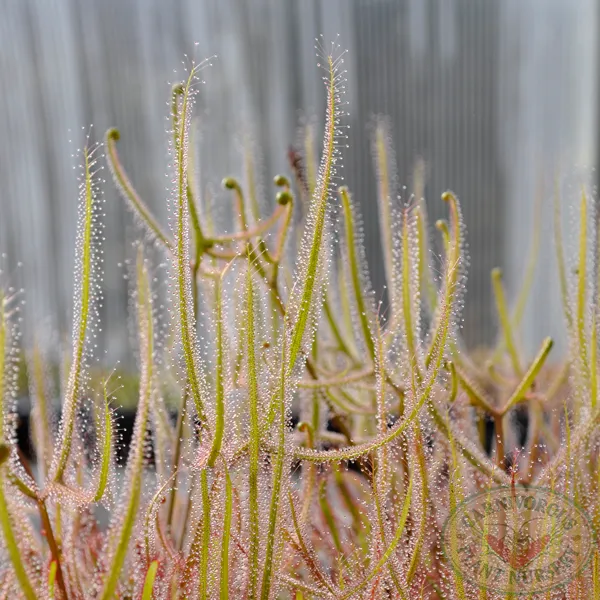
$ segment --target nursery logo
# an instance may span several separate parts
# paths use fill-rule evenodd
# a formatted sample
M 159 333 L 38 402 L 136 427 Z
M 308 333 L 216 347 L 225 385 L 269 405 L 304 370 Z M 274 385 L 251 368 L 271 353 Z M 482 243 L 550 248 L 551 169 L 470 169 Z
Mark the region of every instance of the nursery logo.
M 465 582 L 503 594 L 535 594 L 565 584 L 575 577 L 586 565 L 592 553 L 594 536 L 591 522 L 586 513 L 566 498 L 545 488 L 502 487 L 486 491 L 466 499 L 454 510 L 445 523 L 442 541 L 444 553 Z

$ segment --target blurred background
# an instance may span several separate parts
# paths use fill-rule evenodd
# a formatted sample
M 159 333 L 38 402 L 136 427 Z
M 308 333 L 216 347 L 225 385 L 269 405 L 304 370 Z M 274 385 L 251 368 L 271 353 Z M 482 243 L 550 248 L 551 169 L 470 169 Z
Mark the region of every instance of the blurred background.
M 362 209 L 368 256 L 375 288 L 380 290 L 385 282 L 380 257 L 374 171 L 369 137 L 375 115 L 390 116 L 401 192 L 408 200 L 417 159 L 425 161 L 426 191 L 431 221 L 446 215 L 439 195 L 449 187 L 462 199 L 469 236 L 470 262 L 464 333 L 469 346 L 493 342 L 497 329 L 489 272 L 495 266 L 503 266 L 509 295 L 518 291 L 537 220 L 541 234 L 540 257 L 523 330 L 523 345 L 531 351 L 546 334 L 564 340 L 552 237 L 552 194 L 556 180 L 562 189 L 567 243 L 576 240 L 574 209 L 582 182 L 593 192 L 598 141 L 599 8 L 597 0 L 13 0 L 0 0 L 0 251 L 7 255 L 1 260 L 14 285 L 25 288 L 26 336 L 34 334 L 32 323 L 48 323 L 62 333 L 70 332 L 77 191 L 74 152 L 83 145 L 90 123 L 97 141 L 111 125 L 121 129 L 120 155 L 131 178 L 143 198 L 166 224 L 167 121 L 170 84 L 183 77 L 183 56 L 219 56 L 205 73 L 198 107 L 202 188 L 230 203 L 219 184 L 224 175 L 242 175 L 243 148 L 252 139 L 268 203 L 273 201 L 272 175 L 290 172 L 287 155 L 302 122 L 312 118 L 321 127 L 325 98 L 313 42 L 320 33 L 347 48 L 350 147 L 345 156 L 345 177 Z M 106 238 L 102 345 L 110 362 L 130 357 L 127 329 L 123 327 L 128 304 L 122 264 L 136 233 L 111 180 L 103 186 L 106 202 Z M 542 198 L 542 209 L 535 212 L 535 197 Z

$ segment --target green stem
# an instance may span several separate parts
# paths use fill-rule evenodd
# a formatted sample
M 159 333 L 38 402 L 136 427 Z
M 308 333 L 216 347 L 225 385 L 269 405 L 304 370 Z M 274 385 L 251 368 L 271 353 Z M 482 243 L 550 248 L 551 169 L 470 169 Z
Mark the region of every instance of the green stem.
M 174 243 L 162 229 L 148 208 L 134 188 L 123 168 L 118 156 L 116 148 L 116 143 L 120 138 L 120 132 L 115 128 L 110 128 L 106 134 L 106 144 L 108 164 L 111 170 L 115 182 L 121 193 L 133 209 L 135 215 L 137 215 L 150 234 L 160 242 L 167 250 L 172 251 L 174 248 Z
M 353 587 L 342 596 L 339 600 L 346 600 L 352 598 L 377 575 L 390 558 L 402 537 L 408 516 L 411 501 L 413 482 L 411 477 L 405 497 L 401 515 L 393 538 L 383 554 L 363 581 L 357 585 Z
M 554 198 L 554 232 L 558 271 L 561 295 L 563 303 L 563 308 L 565 316 L 569 329 L 572 327 L 572 317 L 569 299 L 569 293 L 567 281 L 562 233 L 560 203 L 560 197 L 558 189 L 558 184 L 556 184 Z
M 329 297 L 326 293 L 323 304 L 324 313 L 332 333 L 341 351 L 349 357 L 353 362 L 358 362 L 354 352 L 350 348 L 345 339 L 334 315 Z
M 524 375 L 522 379 L 502 410 L 500 414 L 505 414 L 513 407 L 522 400 L 526 393 L 533 383 L 539 372 L 543 366 L 548 355 L 553 346 L 553 342 L 551 338 L 546 338 L 543 342 L 541 348 L 527 371 Z
M 412 306 L 413 300 L 418 291 L 414 289 L 412 283 L 414 279 L 411 270 L 411 254 L 409 224 L 409 216 L 408 211 L 404 211 L 402 226 L 402 309 L 404 320 L 404 326 L 410 367 L 415 373 L 418 383 L 421 383 L 421 374 L 418 365 L 416 352 L 415 335 L 413 328 Z
M 592 326 L 590 344 L 590 398 L 592 410 L 595 411 L 597 403 L 598 390 L 597 359 L 597 346 L 598 342 L 597 329 L 597 323 L 596 314 L 592 314 Z
M 369 319 L 366 305 L 363 294 L 364 285 L 361 279 L 356 249 L 357 245 L 355 237 L 353 211 L 348 190 L 346 187 L 340 187 L 339 192 L 344 213 L 346 238 L 346 246 L 353 290 L 359 318 L 366 346 L 371 360 L 375 361 L 375 346 L 370 328 Z
M 38 597 L 29 579 L 29 577 L 23 563 L 20 551 L 15 534 L 13 530 L 13 526 L 4 492 L 4 479 L 2 471 L 5 467 L 0 467 L 0 524 L 3 533 L 5 548 L 13 566 L 14 572 L 23 593 L 28 600 L 36 600 Z
M 389 133 L 387 125 L 384 120 L 380 119 L 375 130 L 374 149 L 375 160 L 377 171 L 378 195 L 377 195 L 381 228 L 381 242 L 389 301 L 392 308 L 392 321 L 397 317 L 396 311 L 397 294 L 396 287 L 393 231 L 395 226 L 392 211 L 392 199 L 391 186 L 393 182 L 389 172 L 394 168 L 390 163 L 391 148 L 389 141 Z
M 175 502 L 177 493 L 177 484 L 178 476 L 184 425 L 187 407 L 188 388 L 186 384 L 182 394 L 181 407 L 179 411 L 176 426 L 175 443 L 173 461 L 173 475 L 175 479 L 170 491 L 167 515 L 167 527 L 170 527 L 172 524 L 175 506 Z
M 448 310 L 452 311 L 453 309 L 457 292 L 461 262 L 462 234 L 460 212 L 458 201 L 452 192 L 447 191 L 442 196 L 442 200 L 448 203 L 450 210 L 453 236 L 451 240 L 448 228 L 440 225 L 441 220 L 436 223 L 443 233 L 446 250 L 446 270 L 447 274 L 443 294 L 444 298 L 441 304 L 438 301 L 438 315 L 435 317 L 439 320 L 443 313 L 440 309 Z M 447 328 L 438 325 L 435 330 L 425 361 L 425 367 L 429 369 L 436 346 L 440 343 L 440 336 L 442 333 L 447 334 Z M 450 314 L 446 317 L 451 320 Z
M 52 433 L 50 427 L 50 420 L 48 412 L 48 396 L 46 386 L 46 366 L 39 348 L 36 343 L 33 349 L 31 361 L 31 379 L 35 404 L 31 411 L 35 415 L 34 430 L 36 452 L 39 474 L 39 481 L 44 481 L 48 472 L 48 461 L 52 446 Z M 0 353 L 4 351 L 2 307 L 0 306 Z M 0 354 L 0 373 L 4 373 L 3 364 L 3 356 Z M 2 416 L 0 416 L 0 442 L 2 438 Z M 3 396 L 2 389 L 2 383 L 0 380 L 0 400 Z M 0 294 L 0 303 L 2 302 Z
M 506 300 L 502 283 L 502 271 L 498 268 L 492 269 L 492 282 L 500 323 L 503 331 L 505 342 L 512 364 L 515 375 L 519 377 L 523 376 L 518 355 L 514 341 L 511 322 L 508 312 Z
M 111 460 L 112 442 L 112 421 L 110 409 L 109 399 L 106 386 L 106 381 L 103 384 L 103 394 L 105 409 L 105 413 L 103 437 L 103 445 L 101 466 L 99 479 L 96 493 L 94 498 L 94 502 L 99 502 L 103 497 L 107 485 Z
M 419 279 L 421 287 L 428 302 L 431 315 L 435 310 L 437 302 L 437 292 L 435 284 L 433 280 L 431 270 L 428 259 L 429 245 L 428 246 L 427 215 L 424 201 L 419 198 L 419 204 L 415 210 L 415 216 L 417 220 L 418 249 L 419 253 Z
M 5 372 L 6 364 L 7 340 L 8 336 L 5 305 L 5 299 L 0 289 L 0 444 L 5 444 L 5 400 L 6 374 Z
M 284 359 L 286 353 L 285 334 L 284 337 L 281 361 L 280 384 L 277 395 L 278 399 L 276 408 L 279 417 L 278 430 L 278 443 L 274 462 L 272 480 L 272 489 L 267 532 L 266 548 L 261 591 L 261 600 L 268 600 L 272 583 L 273 566 L 273 557 L 276 541 L 276 532 L 279 516 L 279 509 L 285 454 L 285 433 L 286 429 L 285 414 L 285 397 L 287 388 L 288 368 Z
M 137 519 L 142 489 L 142 480 L 145 452 L 146 431 L 153 385 L 153 355 L 154 351 L 152 301 L 147 272 L 144 262 L 143 253 L 140 247 L 138 255 L 138 283 L 137 290 L 138 336 L 142 360 L 139 402 L 135 422 L 127 469 L 127 478 L 130 483 L 125 510 L 119 530 L 115 532 L 116 546 L 99 599 L 104 600 L 112 600 L 118 583 L 119 577 L 129 550 L 129 542 Z
M 195 67 L 190 73 L 183 92 L 181 109 L 177 121 L 179 129 L 176 150 L 177 180 L 177 196 L 178 200 L 177 219 L 176 253 L 177 275 L 178 303 L 180 320 L 181 338 L 186 369 L 187 379 L 198 416 L 202 422 L 203 426 L 207 425 L 203 399 L 196 364 L 194 341 L 194 323 L 189 313 L 188 299 L 192 296 L 191 286 L 196 282 L 191 282 L 187 257 L 186 210 L 190 210 L 187 200 L 187 187 L 185 166 L 185 153 L 187 145 L 186 134 L 186 125 L 190 88 L 196 75 Z
M 251 267 L 248 267 L 246 284 L 247 306 L 246 332 L 247 336 L 248 366 L 248 386 L 250 421 L 249 474 L 249 508 L 250 550 L 249 565 L 250 587 L 249 596 L 250 600 L 254 600 L 257 596 L 258 577 L 259 541 L 258 473 L 259 469 L 259 454 L 260 434 L 258 404 L 259 400 L 255 350 L 255 340 L 254 292 Z
M 68 596 L 65 584 L 61 562 L 61 553 L 53 533 L 52 526 L 45 503 L 38 500 L 38 509 L 42 526 L 46 532 L 46 536 L 53 560 L 52 561 L 55 565 L 56 573 L 55 575 L 58 586 L 61 591 L 62 596 L 64 600 L 68 600 Z
M 577 284 L 577 305 L 576 320 L 578 347 L 578 353 L 581 364 L 583 379 L 587 381 L 588 367 L 585 313 L 587 309 L 586 297 L 587 283 L 587 199 L 584 191 L 582 191 L 580 214 L 579 249 L 579 256 Z
M 225 409 L 223 375 L 224 366 L 223 361 L 223 328 L 222 305 L 223 305 L 222 292 L 223 279 L 227 270 L 227 267 L 221 276 L 216 282 L 216 341 L 217 347 L 216 357 L 215 406 L 216 412 L 215 431 L 211 451 L 208 460 L 208 466 L 213 467 L 221 449 L 224 430 Z
M 334 162 L 336 123 L 339 117 L 336 101 L 336 73 L 332 57 L 328 57 L 329 71 L 327 122 L 325 140 L 325 149 L 322 161 L 321 175 L 315 200 L 316 207 L 314 217 L 312 240 L 308 259 L 308 263 L 304 276 L 304 284 L 298 308 L 298 314 L 292 336 L 289 351 L 288 362 L 290 373 L 293 368 L 300 350 L 305 330 L 311 310 L 312 299 L 321 255 L 322 240 L 325 227 L 325 221 L 328 197 Z
M 319 492 L 319 502 L 322 514 L 327 528 L 330 532 L 333 543 L 338 553 L 343 554 L 343 549 L 341 543 L 341 539 L 331 506 L 328 500 L 326 490 L 327 480 L 322 480 Z
M 94 209 L 94 196 L 89 149 L 84 148 L 84 167 L 85 171 L 83 234 L 80 248 L 82 253 L 79 268 L 81 273 L 80 280 L 81 286 L 79 312 L 76 316 L 77 332 L 74 338 L 73 360 L 68 378 L 67 396 L 64 403 L 61 432 L 61 444 L 53 480 L 60 482 L 63 476 L 71 450 L 73 433 L 76 415 L 76 406 L 80 390 L 83 358 L 90 306 L 92 269 L 91 261 L 92 251 L 92 233 Z
M 153 594 L 154 583 L 158 567 L 158 562 L 159 561 L 155 560 L 151 562 L 145 577 L 144 585 L 142 595 L 142 600 L 152 600 Z
M 220 591 L 220 600 L 227 600 L 229 597 L 229 550 L 231 529 L 232 511 L 232 486 L 229 472 L 225 464 L 225 491 L 226 495 L 221 554 L 221 568 Z
M 55 590 L 54 586 L 56 578 L 56 574 L 57 568 L 56 561 L 52 560 L 50 564 L 48 576 L 48 595 L 50 600 L 54 600 L 55 596 Z
M 203 510 L 202 525 L 202 544 L 200 558 L 200 571 L 199 578 L 200 582 L 199 591 L 199 600 L 206 600 L 208 597 L 208 584 L 209 572 L 208 574 L 211 528 L 210 499 L 209 495 L 207 471 L 203 469 L 200 476 L 201 480 L 202 512 Z

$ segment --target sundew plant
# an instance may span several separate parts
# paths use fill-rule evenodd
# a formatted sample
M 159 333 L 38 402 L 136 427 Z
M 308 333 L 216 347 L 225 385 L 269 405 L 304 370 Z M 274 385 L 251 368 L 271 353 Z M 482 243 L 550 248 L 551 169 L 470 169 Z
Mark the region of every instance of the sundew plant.
M 317 43 L 326 94 L 325 125 L 320 149 L 314 147 L 312 127 L 306 127 L 303 146 L 290 154 L 289 174 L 276 176 L 270 198 L 260 198 L 250 159 L 245 183 L 229 177 L 222 181 L 235 215 L 227 227 L 215 217 L 211 200 L 200 190 L 190 135 L 202 63 L 193 63 L 171 97 L 169 224 L 155 218 L 123 169 L 118 154 L 119 131 L 108 130 L 103 144 L 83 148 L 71 350 L 56 370 L 40 344 L 22 350 L 18 331 L 19 299 L 9 287 L 0 290 L 0 597 L 7 598 L 78 600 L 141 599 L 470 599 L 530 598 L 582 600 L 600 597 L 600 562 L 594 535 L 600 525 L 600 411 L 598 404 L 599 251 L 592 203 L 582 190 L 576 269 L 567 269 L 558 217 L 555 233 L 561 294 L 570 344 L 567 358 L 552 356 L 552 339 L 541 340 L 536 356 L 524 356 L 518 334 L 535 266 L 536 236 L 520 293 L 512 302 L 506 298 L 500 269 L 490 275 L 498 312 L 499 340 L 489 351 L 470 356 L 461 339 L 461 315 L 467 275 L 466 235 L 459 199 L 449 190 L 440 195 L 449 217 L 430 226 L 422 193 L 400 199 L 387 121 L 377 120 L 372 143 L 388 302 L 383 306 L 370 284 L 358 205 L 341 181 L 342 150 L 349 141 L 344 122 L 344 52 Z M 99 174 L 105 160 L 142 233 L 129 269 L 131 318 L 135 325 L 138 372 L 136 418 L 125 464 L 117 464 L 115 453 L 121 434 L 114 412 L 116 378 L 91 376 L 101 299 L 104 182 Z M 35 461 L 30 464 L 16 444 L 16 379 L 21 355 L 27 356 Z

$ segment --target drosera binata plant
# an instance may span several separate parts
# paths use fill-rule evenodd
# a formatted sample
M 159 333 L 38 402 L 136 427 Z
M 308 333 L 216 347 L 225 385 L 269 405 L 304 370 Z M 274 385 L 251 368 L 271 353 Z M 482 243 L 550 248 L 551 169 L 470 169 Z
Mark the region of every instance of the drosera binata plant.
M 318 162 L 310 122 L 301 149 L 290 152 L 290 174 L 276 176 L 272 214 L 261 214 L 253 160 L 246 160 L 246 186 L 229 176 L 222 183 L 236 210 L 227 231 L 216 219 L 194 173 L 191 119 L 203 63 L 191 63 L 185 81 L 172 88 L 170 227 L 161 224 L 136 191 L 118 158 L 119 131 L 109 129 L 103 146 L 114 180 L 145 234 L 131 268 L 131 302 L 139 367 L 137 411 L 125 466 L 116 465 L 115 449 L 120 433 L 111 407 L 115 385 L 109 375 L 96 382 L 89 367 L 97 327 L 102 259 L 102 208 L 97 145 L 83 148 L 72 348 L 61 383 L 51 381 L 49 359 L 37 344 L 27 353 L 34 420 L 35 464 L 29 464 L 16 443 L 17 302 L 9 288 L 0 290 L 0 530 L 0 589 L 3 597 L 64 599 L 361 599 L 500 599 L 516 597 L 573 600 L 600 596 L 600 560 L 597 547 L 583 547 L 600 523 L 600 489 L 597 336 L 599 273 L 590 201 L 583 191 L 576 274 L 566 268 L 559 219 L 556 224 L 557 256 L 570 347 L 567 359 L 549 361 L 553 341 L 545 338 L 531 361 L 521 351 L 518 329 L 534 269 L 529 267 L 514 307 L 506 295 L 500 269 L 491 273 L 501 335 L 495 348 L 470 356 L 461 339 L 460 318 L 466 281 L 466 235 L 459 199 L 450 191 L 442 193 L 449 220 L 436 223 L 441 251 L 437 256 L 421 194 L 405 203 L 399 198 L 388 121 L 378 118 L 372 133 L 388 299 L 385 311 L 370 285 L 357 204 L 341 181 L 340 168 L 348 133 L 344 127 L 344 54 L 336 44 L 317 43 L 327 99 L 323 142 Z M 500 488 L 516 500 L 530 489 L 561 496 L 589 515 L 588 536 L 560 530 L 549 542 L 499 538 L 491 509 L 477 521 L 470 517 L 445 529 L 446 520 L 479 493 L 490 499 Z M 494 557 L 509 566 L 557 559 L 566 543 L 581 563 L 569 579 L 539 591 L 540 569 L 506 593 L 493 588 L 489 566 Z M 473 559 L 482 561 L 477 578 L 466 576 L 454 558 L 465 551 L 463 526 L 482 533 Z M 169 268 L 167 301 L 159 301 L 155 282 L 161 278 L 150 257 L 160 252 Z M 60 418 L 55 420 L 50 390 L 61 386 Z M 422 189 L 422 165 L 417 165 L 414 190 Z M 108 525 L 97 518 L 99 505 L 109 514 Z M 174 419 L 166 398 L 178 398 Z M 538 251 L 533 243 L 531 266 Z

